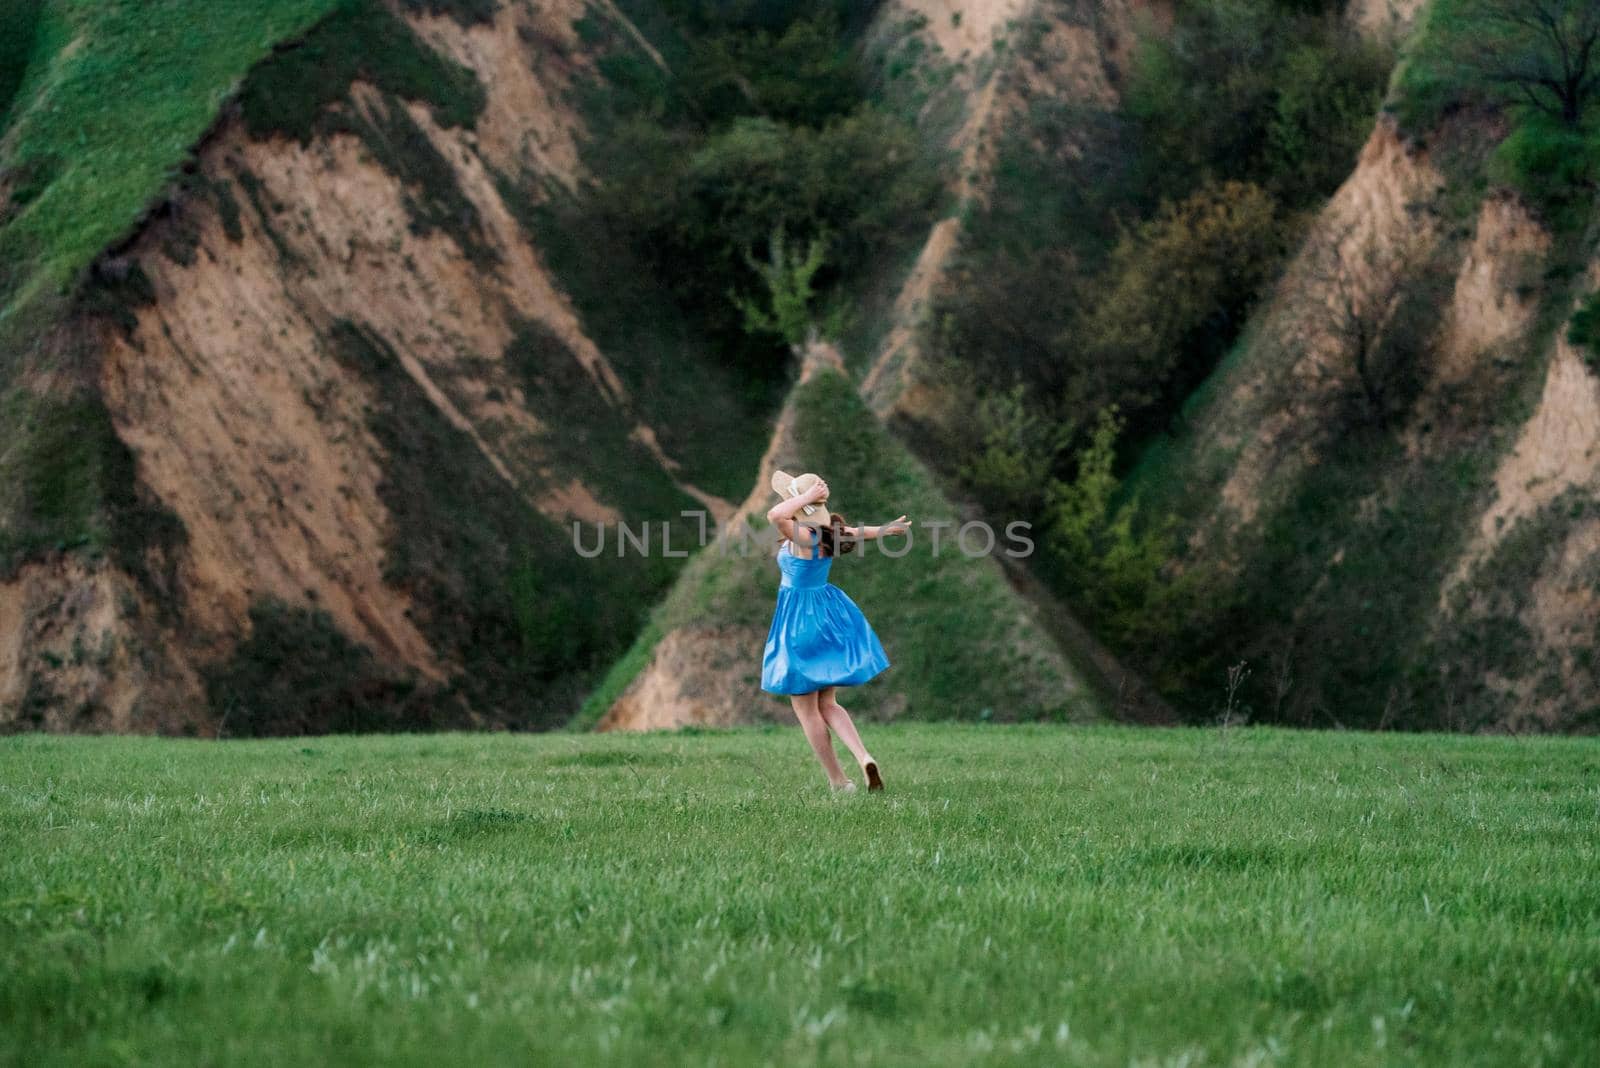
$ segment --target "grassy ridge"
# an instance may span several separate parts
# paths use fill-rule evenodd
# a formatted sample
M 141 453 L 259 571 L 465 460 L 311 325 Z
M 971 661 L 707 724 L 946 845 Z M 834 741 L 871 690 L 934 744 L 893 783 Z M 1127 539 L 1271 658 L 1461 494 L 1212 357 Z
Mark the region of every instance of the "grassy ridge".
M 11 111 L 0 169 L 24 176 L 7 205 L 0 205 L 0 325 L 17 315 L 30 298 L 66 290 L 93 259 L 125 233 L 189 153 L 245 72 L 277 43 L 304 31 L 334 6 L 334 0 L 101 0 L 93 4 L 46 0 L 39 14 L 29 62 Z
M 1073 692 L 1050 640 L 1028 622 L 1026 605 L 988 559 L 970 559 L 960 551 L 951 522 L 959 517 L 926 470 L 865 408 L 849 380 L 826 371 L 796 389 L 793 441 L 777 461 L 792 471 L 813 470 L 823 474 L 834 489 L 834 504 L 855 523 L 884 523 L 905 512 L 918 522 L 945 521 L 936 556 L 929 527 L 915 529 L 910 549 L 899 559 L 885 557 L 874 544 L 835 562 L 830 579 L 859 603 L 882 639 L 894 665 L 883 679 L 851 693 L 850 707 L 869 715 L 884 714 L 903 696 L 909 718 L 1017 720 L 1094 717 L 1096 700 L 1084 690 Z M 671 630 L 692 625 L 766 627 L 770 621 L 779 575 L 769 550 L 740 554 L 737 539 L 725 553 L 714 546 L 693 559 L 648 627 L 584 705 L 576 725 L 594 724 L 650 661 L 649 649 Z M 773 700 L 755 692 L 759 664 L 751 663 L 751 701 Z M 997 552 L 1011 544 L 997 527 Z M 968 544 L 981 549 L 981 541 L 974 533 Z
M 235 744 L 26 736 L 0 743 L 0 1063 L 434 1063 L 441 1048 L 464 1062 L 1023 1064 L 1580 1064 L 1600 1059 L 1600 866 L 1594 829 L 1600 748 L 1578 740 L 920 725 L 869 732 L 890 781 L 886 796 L 830 798 L 796 730 L 634 737 L 527 736 L 315 739 Z

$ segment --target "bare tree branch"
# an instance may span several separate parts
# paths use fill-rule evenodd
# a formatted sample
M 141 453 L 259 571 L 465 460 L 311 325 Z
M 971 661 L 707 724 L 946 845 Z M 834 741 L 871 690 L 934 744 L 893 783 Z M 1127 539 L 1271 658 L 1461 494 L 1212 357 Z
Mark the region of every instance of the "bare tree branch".
M 1572 127 L 1582 127 L 1589 108 L 1600 98 L 1600 72 L 1592 70 L 1600 54 L 1600 4 L 1593 0 L 1470 0 L 1461 15 L 1459 60 L 1485 81 L 1508 90 L 1525 105 Z

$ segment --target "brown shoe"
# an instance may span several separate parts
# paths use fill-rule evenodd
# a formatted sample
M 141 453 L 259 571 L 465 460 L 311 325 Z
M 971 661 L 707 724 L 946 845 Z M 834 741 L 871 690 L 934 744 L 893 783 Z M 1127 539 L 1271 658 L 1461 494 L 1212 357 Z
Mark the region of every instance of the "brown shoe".
M 863 771 L 866 777 L 869 792 L 884 789 L 877 762 L 868 760 L 863 766 Z

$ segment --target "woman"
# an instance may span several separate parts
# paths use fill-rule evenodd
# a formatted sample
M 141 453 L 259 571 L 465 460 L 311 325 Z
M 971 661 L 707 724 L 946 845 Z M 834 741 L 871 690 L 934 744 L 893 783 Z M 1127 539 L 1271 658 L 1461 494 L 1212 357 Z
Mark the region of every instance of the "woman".
M 781 471 L 774 475 L 772 485 L 784 500 L 768 512 L 768 519 L 782 536 L 777 559 L 783 579 L 764 651 L 762 689 L 790 697 L 793 710 L 833 789 L 853 792 L 855 784 L 845 776 L 834 753 L 829 728 L 845 743 L 859 764 L 870 791 L 883 789 L 878 765 L 864 746 L 847 711 L 836 701 L 837 687 L 863 684 L 890 666 L 883 647 L 859 609 L 843 591 L 827 582 L 833 557 L 852 551 L 860 541 L 906 533 L 910 524 L 905 516 L 882 526 L 850 527 L 838 513 L 830 516 L 825 506 L 830 494 L 827 484 L 813 473 L 793 478 Z

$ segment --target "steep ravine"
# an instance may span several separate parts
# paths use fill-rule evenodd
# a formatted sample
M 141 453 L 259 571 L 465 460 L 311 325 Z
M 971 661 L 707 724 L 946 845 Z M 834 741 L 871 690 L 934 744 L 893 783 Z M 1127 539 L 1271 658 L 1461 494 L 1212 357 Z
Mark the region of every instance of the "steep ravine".
M 561 719 L 608 646 L 670 577 L 670 561 L 619 561 L 605 587 L 591 586 L 568 562 L 571 520 L 655 519 L 698 507 L 725 516 L 732 508 L 661 448 L 647 409 L 589 337 L 518 216 L 547 189 L 573 185 L 581 120 L 569 102 L 574 75 L 591 73 L 594 58 L 573 28 L 588 5 L 505 3 L 487 23 L 421 15 L 408 22 L 420 40 L 469 69 L 483 86 L 483 106 L 472 125 L 444 125 L 433 107 L 357 81 L 311 138 L 254 132 L 237 110 L 222 118 L 168 204 L 98 270 L 139 284 L 115 318 L 83 318 L 97 391 L 135 465 L 139 490 L 174 520 L 182 536 L 157 552 L 172 581 L 155 585 L 108 558 L 28 561 L 0 587 L 0 722 L 53 729 L 213 731 L 219 727 L 218 679 L 249 677 L 239 655 L 297 656 L 295 648 L 261 649 L 255 624 L 272 618 L 274 641 L 333 625 L 333 661 L 351 668 L 343 694 L 405 693 L 395 725 L 460 722 L 537 726 Z M 551 617 L 526 619 L 502 591 L 538 592 Z M 597 618 L 575 622 L 581 604 Z
M 882 507 L 920 511 L 924 520 L 968 519 L 940 489 L 935 475 L 891 437 L 894 423 L 949 402 L 924 380 L 919 343 L 932 297 L 958 248 L 963 210 L 984 193 L 1000 129 L 1033 96 L 1099 100 L 1111 93 L 1108 69 L 1131 39 L 1132 19 L 1146 4 L 1089 5 L 1051 0 L 999 0 L 974 6 L 934 0 L 895 0 L 880 12 L 873 38 L 878 49 L 902 49 L 913 40 L 927 81 L 944 83 L 918 116 L 926 136 L 947 138 L 954 213 L 932 225 L 887 314 L 884 332 L 857 386 L 864 408 L 850 410 L 849 419 L 872 421 L 872 450 L 883 449 L 882 467 L 907 473 Z M 1164 705 L 1056 605 L 1020 567 L 1003 568 L 999 559 L 930 562 L 926 533 L 922 547 L 902 561 L 841 559 L 836 578 L 866 606 L 889 647 L 911 654 L 885 680 L 851 695 L 855 709 L 875 718 L 1096 718 L 1134 706 L 1141 718 L 1168 719 Z M 845 365 L 831 345 L 814 344 L 803 353 L 798 385 L 778 421 L 747 498 L 729 526 L 736 545 L 746 532 L 761 546 L 751 557 L 714 548 L 692 562 L 639 640 L 587 702 L 581 720 L 608 729 L 661 729 L 691 724 L 722 725 L 789 716 L 785 703 L 758 694 L 759 663 L 774 575 L 763 513 L 773 500 L 766 479 L 778 467 L 818 467 L 826 458 L 814 405 L 837 386 Z M 937 607 L 893 595 L 906 582 L 928 589 L 969 590 L 960 626 L 926 634 L 918 628 L 943 617 Z M 856 471 L 840 456 L 828 476 L 841 488 L 839 506 L 863 522 L 851 490 L 872 499 L 881 493 L 877 471 Z M 1033 34 L 1043 42 L 1023 56 L 1015 41 Z M 980 663 L 1009 665 L 1006 671 L 984 670 Z M 949 685 L 950 678 L 970 679 L 968 686 Z
M 1567 321 L 1598 278 L 1592 230 L 1557 236 L 1512 192 L 1498 188 L 1465 209 L 1461 162 L 1449 177 L 1433 158 L 1482 146 L 1495 130 L 1468 116 L 1424 137 L 1402 138 L 1387 116 L 1381 119 L 1353 174 L 1330 202 L 1236 352 L 1203 389 L 1182 433 L 1140 467 L 1138 486 L 1183 518 L 1190 566 L 1209 570 L 1219 602 L 1236 597 L 1236 621 L 1207 624 L 1232 636 L 1229 658 L 1253 664 L 1264 679 L 1246 690 L 1245 702 L 1268 703 L 1292 722 L 1466 729 L 1594 729 L 1599 638 L 1593 577 L 1599 564 L 1600 378 L 1566 337 Z M 1379 325 L 1372 355 L 1390 354 L 1394 409 L 1380 420 L 1364 405 L 1352 317 Z

